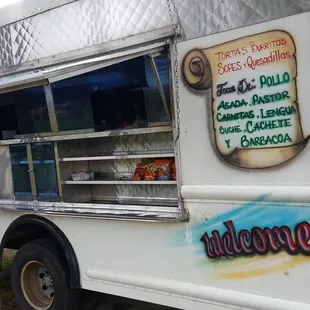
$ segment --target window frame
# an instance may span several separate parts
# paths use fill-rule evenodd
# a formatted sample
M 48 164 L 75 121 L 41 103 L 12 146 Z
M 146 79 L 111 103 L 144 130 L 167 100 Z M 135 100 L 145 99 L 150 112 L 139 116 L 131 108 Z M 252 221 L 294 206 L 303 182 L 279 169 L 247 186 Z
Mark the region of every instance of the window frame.
M 59 129 L 52 88 L 50 84 L 104 68 L 126 61 L 143 56 L 147 56 L 150 62 L 153 73 L 156 80 L 162 103 L 168 119 L 167 127 L 172 125 L 172 118 L 158 71 L 154 58 L 160 55 L 163 50 L 167 47 L 167 42 L 159 42 L 146 46 L 139 46 L 123 50 L 118 52 L 86 59 L 48 68 L 5 77 L 0 80 L 0 94 L 33 87 L 36 86 L 44 86 L 45 100 L 48 112 L 51 132 L 15 135 L 15 138 L 24 138 L 36 136 L 42 137 L 69 134 L 71 133 L 85 133 L 94 132 L 94 128 L 68 131 L 61 131 Z M 171 106 L 172 100 L 169 101 Z

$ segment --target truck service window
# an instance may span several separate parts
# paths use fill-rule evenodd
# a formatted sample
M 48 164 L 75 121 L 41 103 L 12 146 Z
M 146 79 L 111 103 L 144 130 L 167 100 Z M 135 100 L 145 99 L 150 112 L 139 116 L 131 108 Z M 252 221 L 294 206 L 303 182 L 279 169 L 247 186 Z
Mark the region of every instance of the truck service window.
M 105 138 L 85 139 L 59 142 L 58 146 L 63 194 L 63 201 L 68 202 L 99 204 L 121 204 L 165 206 L 177 206 L 177 192 L 172 131 L 170 126 L 170 107 L 168 57 L 163 53 L 160 57 L 156 57 L 153 63 L 149 56 L 140 57 L 98 70 L 54 83 L 52 87 L 59 130 L 78 130 L 82 133 L 84 129 L 88 135 L 92 133 L 108 132 Z M 120 135 L 123 130 L 134 131 L 139 134 L 126 136 Z M 164 105 L 162 95 L 165 97 L 164 101 L 169 103 L 168 112 Z M 158 73 L 154 73 L 154 62 Z
M 94 206 L 100 204 L 119 205 L 162 206 L 173 207 L 178 205 L 174 147 L 171 120 L 171 111 L 168 55 L 164 52 L 160 54 L 142 56 L 93 71 L 56 81 L 46 86 L 35 87 L 0 95 L 0 110 L 6 108 L 10 113 L 10 122 L 4 120 L 0 128 L 9 139 L 17 138 L 21 135 L 40 133 L 44 137 L 52 137 L 52 141 L 30 140 L 34 137 L 30 136 L 24 145 L 10 145 L 10 152 L 14 193 L 15 199 L 38 199 L 71 203 L 88 203 Z M 54 118 L 50 117 L 54 108 Z M 13 132 L 10 136 L 6 131 Z M 126 130 L 126 135 L 121 134 Z

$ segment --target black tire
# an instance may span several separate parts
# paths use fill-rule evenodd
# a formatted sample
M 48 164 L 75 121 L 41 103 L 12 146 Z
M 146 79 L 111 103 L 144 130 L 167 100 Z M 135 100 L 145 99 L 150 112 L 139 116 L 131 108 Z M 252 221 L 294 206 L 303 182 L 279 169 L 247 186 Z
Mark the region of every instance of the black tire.
M 12 288 L 18 305 L 21 310 L 32 310 L 36 309 L 53 310 L 77 310 L 79 299 L 78 297 L 79 291 L 69 289 L 69 278 L 66 264 L 65 264 L 52 243 L 48 240 L 44 239 L 40 239 L 28 243 L 22 246 L 14 257 L 11 273 Z M 42 281 L 48 282 L 47 289 L 45 283 L 42 287 Z M 35 276 L 38 271 L 38 278 Z M 50 279 L 52 279 L 52 284 L 50 284 Z M 46 272 L 42 272 L 42 268 Z

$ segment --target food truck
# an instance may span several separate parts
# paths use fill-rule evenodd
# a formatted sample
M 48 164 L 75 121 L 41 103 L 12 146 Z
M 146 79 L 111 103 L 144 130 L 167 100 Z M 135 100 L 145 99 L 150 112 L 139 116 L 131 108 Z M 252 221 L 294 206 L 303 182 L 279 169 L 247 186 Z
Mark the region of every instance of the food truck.
M 38 2 L 22 0 L 0 8 L 0 250 L 0 258 L 5 248 L 18 250 L 13 262 L 11 273 L 13 291 L 21 310 L 77 309 L 81 289 L 110 294 L 182 309 L 238 309 L 309 310 L 310 239 L 309 148 L 310 123 L 309 86 L 310 21 L 309 2 L 293 0 L 215 0 L 209 1 L 187 0 L 65 0 Z

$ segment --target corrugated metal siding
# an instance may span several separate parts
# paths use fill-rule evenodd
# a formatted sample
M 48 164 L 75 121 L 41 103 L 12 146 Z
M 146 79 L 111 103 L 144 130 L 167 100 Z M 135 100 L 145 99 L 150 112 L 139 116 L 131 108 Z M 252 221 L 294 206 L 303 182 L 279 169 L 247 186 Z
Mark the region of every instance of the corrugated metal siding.
M 76 2 L 66 5 L 0 28 L 0 67 L 10 67 L 62 53 L 126 37 L 161 28 L 170 25 L 170 18 L 166 0 L 81 0 Z M 176 0 L 176 4 L 186 37 L 191 38 L 229 29 L 304 12 L 310 10 L 310 0 L 181 0 Z

